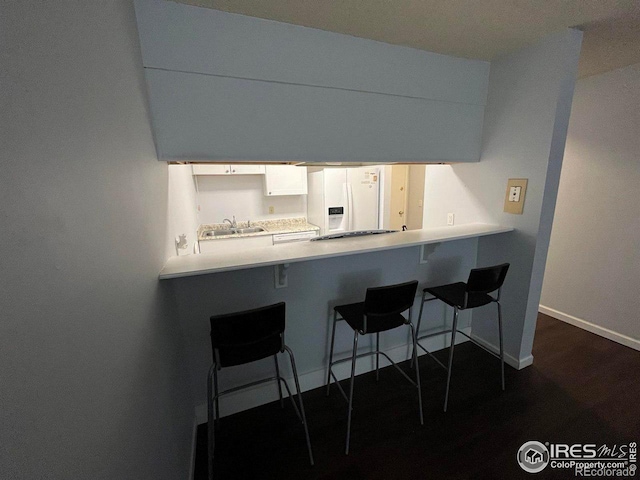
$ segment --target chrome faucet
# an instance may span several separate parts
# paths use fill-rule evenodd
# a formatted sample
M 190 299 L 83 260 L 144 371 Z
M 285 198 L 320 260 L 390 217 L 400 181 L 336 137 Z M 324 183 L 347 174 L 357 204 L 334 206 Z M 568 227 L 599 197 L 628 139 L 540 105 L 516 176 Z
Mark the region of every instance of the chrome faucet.
M 233 229 L 237 228 L 237 224 L 236 221 L 235 216 L 232 216 L 233 220 L 230 220 L 226 218 L 222 221 L 224 222 L 222 223 L 227 222 L 229 223 L 231 228 Z

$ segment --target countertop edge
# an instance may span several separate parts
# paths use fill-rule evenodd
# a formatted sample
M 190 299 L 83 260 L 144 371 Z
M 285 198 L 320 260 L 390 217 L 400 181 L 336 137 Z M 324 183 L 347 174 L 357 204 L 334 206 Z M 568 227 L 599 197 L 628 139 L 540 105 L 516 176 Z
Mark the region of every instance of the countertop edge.
M 304 242 L 263 247 L 232 254 L 207 254 L 172 257 L 168 260 L 159 275 L 159 279 L 163 280 L 269 266 L 328 258 L 423 245 L 510 232 L 515 228 L 490 224 L 467 224 L 461 225 L 392 233 L 387 235 L 377 235 L 318 242 Z

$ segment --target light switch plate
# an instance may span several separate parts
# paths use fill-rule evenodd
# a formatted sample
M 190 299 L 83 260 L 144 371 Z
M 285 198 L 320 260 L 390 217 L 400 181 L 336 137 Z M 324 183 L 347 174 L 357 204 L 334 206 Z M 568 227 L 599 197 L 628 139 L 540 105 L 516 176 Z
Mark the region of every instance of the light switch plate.
M 528 179 L 509 179 L 508 182 L 505 196 L 504 209 L 504 213 L 522 214 L 523 210 L 524 202 Z

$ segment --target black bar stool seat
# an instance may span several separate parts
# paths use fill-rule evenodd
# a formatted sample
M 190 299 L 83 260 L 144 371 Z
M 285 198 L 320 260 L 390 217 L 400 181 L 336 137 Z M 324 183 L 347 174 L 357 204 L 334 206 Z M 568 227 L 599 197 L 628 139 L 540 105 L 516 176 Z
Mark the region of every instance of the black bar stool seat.
M 365 305 L 363 301 L 356 303 L 336 306 L 335 310 L 352 329 L 360 331 L 364 331 L 365 327 Z M 380 316 L 369 315 L 367 319 L 367 325 L 366 329 L 367 333 L 375 333 L 390 330 L 406 324 L 407 319 L 400 313 L 393 313 L 388 315 L 378 315 Z
M 490 295 L 480 292 L 469 292 L 467 289 L 467 284 L 463 282 L 457 282 L 451 284 L 435 287 L 426 288 L 423 290 L 432 295 L 452 307 L 456 307 L 461 310 L 483 306 L 495 301 Z

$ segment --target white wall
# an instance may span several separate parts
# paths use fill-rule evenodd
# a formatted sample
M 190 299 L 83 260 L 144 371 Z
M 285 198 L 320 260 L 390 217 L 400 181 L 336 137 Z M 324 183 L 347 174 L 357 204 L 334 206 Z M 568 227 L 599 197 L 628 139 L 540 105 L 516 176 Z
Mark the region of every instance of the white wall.
M 197 176 L 198 196 L 200 207 L 199 218 L 201 224 L 222 223 L 225 218 L 231 219 L 234 214 L 237 221 L 262 220 L 303 217 L 307 217 L 307 195 L 265 196 L 263 187 L 264 175 L 212 175 L 212 176 Z M 269 206 L 274 207 L 274 214 L 269 214 Z
M 454 224 L 484 223 L 491 222 L 491 216 L 477 198 L 457 175 L 453 165 L 425 165 L 425 185 L 423 219 L 423 228 L 441 227 L 447 225 L 447 213 L 454 213 Z
M 194 245 L 197 241 L 197 230 L 200 223 L 198 216 L 197 206 L 198 202 L 195 178 L 192 174 L 192 165 L 168 165 L 168 191 L 167 220 L 166 257 L 177 255 L 176 240 L 180 235 L 186 235 L 188 245 L 183 253 L 194 254 Z
M 531 353 L 538 305 L 569 115 L 582 32 L 570 30 L 549 36 L 536 44 L 492 62 L 489 83 L 489 94 L 485 113 L 482 156 L 480 163 L 428 167 L 425 189 L 425 225 L 445 225 L 447 212 L 455 212 L 457 224 L 480 220 L 515 227 L 516 232 L 478 240 L 478 264 L 482 266 L 505 262 L 511 263 L 503 293 L 505 350 L 524 366 L 532 361 Z M 523 216 L 503 213 L 504 196 L 508 178 L 529 178 Z M 473 319 L 474 334 L 492 344 L 498 345 L 494 307 L 474 310 Z
M 637 292 L 640 281 L 640 256 L 637 251 L 640 234 L 640 216 L 637 191 L 640 180 L 640 63 L 578 81 L 572 111 L 544 282 L 540 304 L 544 312 L 640 349 L 640 297 Z
M 144 84 L 133 7 L 130 1 L 86 2 L 62 1 L 50 2 L 3 2 L 0 18 L 0 76 L 0 134 L 2 174 L 0 178 L 0 273 L 0 476 L 4 479 L 186 479 L 189 469 L 193 414 L 185 378 L 183 350 L 174 307 L 157 276 L 165 258 L 164 246 L 167 200 L 167 167 L 156 160 L 144 97 Z

